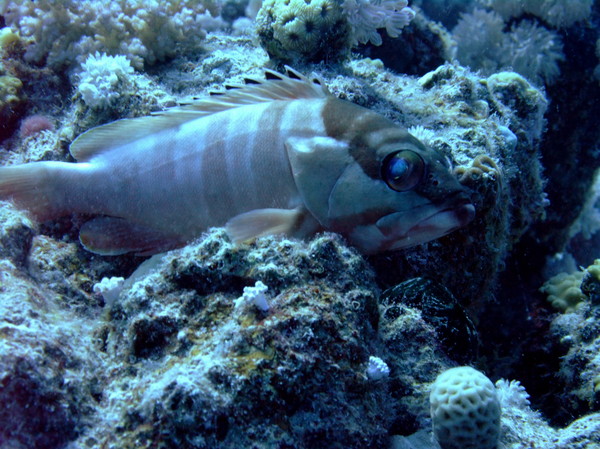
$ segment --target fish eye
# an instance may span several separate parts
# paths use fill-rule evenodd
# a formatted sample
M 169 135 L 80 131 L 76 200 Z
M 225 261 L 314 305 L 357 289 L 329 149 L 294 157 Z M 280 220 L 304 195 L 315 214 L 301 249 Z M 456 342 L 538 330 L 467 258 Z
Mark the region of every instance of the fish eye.
M 408 150 L 402 150 L 388 155 L 384 160 L 382 165 L 381 176 L 388 186 L 393 190 L 400 192 L 409 190 L 415 187 L 422 179 L 425 171 L 425 164 L 422 158 L 415 152 Z

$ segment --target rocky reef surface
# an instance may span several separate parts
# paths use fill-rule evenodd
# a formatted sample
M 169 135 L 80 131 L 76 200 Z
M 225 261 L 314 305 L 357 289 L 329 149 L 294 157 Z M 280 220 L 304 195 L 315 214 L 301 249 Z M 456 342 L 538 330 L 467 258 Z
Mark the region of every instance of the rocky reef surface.
M 560 449 L 600 447 L 600 269 L 591 262 L 600 255 L 594 173 L 598 166 L 598 135 L 589 129 L 594 106 L 587 103 L 600 89 L 594 77 L 597 11 L 581 1 L 581 14 L 568 23 L 534 10 L 503 12 L 496 2 L 459 2 L 464 14 L 436 23 L 426 17 L 434 2 L 395 3 L 404 20 L 391 27 L 371 8 L 372 20 L 350 14 L 371 1 L 325 2 L 265 2 L 256 31 L 252 20 L 261 4 L 234 0 L 225 2 L 168 2 L 168 7 L 117 1 L 108 12 L 98 2 L 55 9 L 52 2 L 7 2 L 0 7 L 2 17 L 0 83 L 0 163 L 4 165 L 43 160 L 73 161 L 67 146 L 81 131 L 120 118 L 146 115 L 251 76 L 261 77 L 265 67 L 281 69 L 284 61 L 303 73 L 317 72 L 333 94 L 390 117 L 451 161 L 457 177 L 470 193 L 477 212 L 473 223 L 443 238 L 395 253 L 364 257 L 333 233 L 302 241 L 267 236 L 249 244 L 233 245 L 222 229 L 212 229 L 185 247 L 148 258 L 131 256 L 103 257 L 86 252 L 79 244 L 77 231 L 86 218 L 77 216 L 38 224 L 8 202 L 0 202 L 0 448 L 70 448 L 386 448 L 425 449 L 451 446 L 432 439 L 429 394 L 437 375 L 457 365 L 474 366 L 493 380 L 502 408 L 498 447 Z M 465 44 L 465 28 L 478 16 L 489 18 L 488 31 L 504 20 L 514 28 L 497 36 L 507 46 L 521 14 L 562 42 L 536 51 L 550 51 L 557 70 L 525 67 Z M 302 36 L 314 46 L 301 46 L 292 33 L 306 28 L 312 13 L 329 9 L 336 14 L 316 22 L 343 21 L 342 33 Z M 44 30 L 54 22 L 66 32 L 53 43 Z M 275 51 L 263 41 L 275 33 L 282 36 Z M 538 291 L 546 281 L 564 270 L 569 273 Z M 166 30 L 165 41 L 155 39 L 158 24 Z M 572 56 L 574 47 L 591 61 Z M 585 15 L 589 27 L 575 30 Z M 574 116 L 560 117 L 562 105 Z M 583 160 L 582 170 L 566 170 Z M 291 13 L 294 22 L 275 17 Z M 197 33 L 182 46 L 186 33 Z M 578 265 L 590 267 L 575 276 Z M 575 124 L 578 107 L 582 124 Z

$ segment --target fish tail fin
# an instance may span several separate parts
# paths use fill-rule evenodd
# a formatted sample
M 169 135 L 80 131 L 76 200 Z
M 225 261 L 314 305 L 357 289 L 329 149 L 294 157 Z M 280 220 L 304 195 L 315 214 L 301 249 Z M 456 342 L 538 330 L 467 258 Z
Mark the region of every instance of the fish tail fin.
M 18 208 L 28 210 L 39 222 L 61 216 L 64 211 L 64 205 L 60 195 L 56 188 L 56 181 L 53 175 L 57 170 L 57 162 L 37 162 L 28 164 L 0 167 L 0 200 L 12 201 Z

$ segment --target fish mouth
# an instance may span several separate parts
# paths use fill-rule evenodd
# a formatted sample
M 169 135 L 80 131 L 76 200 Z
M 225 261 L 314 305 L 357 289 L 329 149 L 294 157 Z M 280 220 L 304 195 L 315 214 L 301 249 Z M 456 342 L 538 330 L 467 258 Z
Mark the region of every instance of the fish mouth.
M 466 225 L 473 220 L 475 213 L 475 206 L 467 200 L 461 199 L 450 206 L 432 213 L 420 219 L 407 229 L 400 226 L 401 217 L 398 217 L 398 227 L 390 226 L 390 216 L 385 217 L 389 225 L 384 227 L 377 226 L 383 234 L 387 234 L 387 239 L 390 244 L 387 250 L 395 250 L 410 247 L 436 239 Z
M 427 232 L 437 233 L 441 236 L 451 232 L 466 225 L 473 220 L 475 213 L 475 209 L 472 203 L 466 203 L 441 210 L 424 219 L 408 230 L 407 234 L 416 233 L 429 233 Z

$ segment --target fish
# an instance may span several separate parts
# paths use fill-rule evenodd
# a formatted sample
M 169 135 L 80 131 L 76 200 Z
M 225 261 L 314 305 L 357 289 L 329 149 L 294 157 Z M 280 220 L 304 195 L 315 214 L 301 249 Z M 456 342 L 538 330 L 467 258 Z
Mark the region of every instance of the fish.
M 87 250 L 103 255 L 135 254 L 150 255 L 182 247 L 212 227 L 224 227 L 234 243 L 246 242 L 261 236 L 279 234 L 301 239 L 323 231 L 338 233 L 365 255 L 405 248 L 433 240 L 468 224 L 476 214 L 467 190 L 457 180 L 446 157 L 415 138 L 406 129 L 378 113 L 334 96 L 316 74 L 305 76 L 287 65 L 283 74 L 266 68 L 264 78 L 251 78 L 205 98 L 196 99 L 146 117 L 122 119 L 87 130 L 72 142 L 69 150 L 76 162 L 47 161 L 0 167 L 0 199 L 9 200 L 41 222 L 76 213 L 91 218 L 81 226 L 79 240 Z

